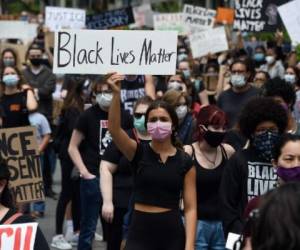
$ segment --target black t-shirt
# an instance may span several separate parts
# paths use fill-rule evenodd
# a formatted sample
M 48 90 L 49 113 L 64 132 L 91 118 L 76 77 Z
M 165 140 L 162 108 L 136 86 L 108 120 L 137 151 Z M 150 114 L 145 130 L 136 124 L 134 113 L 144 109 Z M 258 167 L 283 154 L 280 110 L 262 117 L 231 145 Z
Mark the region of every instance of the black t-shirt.
M 134 174 L 134 199 L 136 203 L 144 204 L 173 209 L 178 209 L 181 195 L 183 190 L 184 180 L 186 173 L 193 167 L 192 158 L 183 151 L 178 149 L 174 156 L 169 156 L 165 164 L 161 160 L 160 155 L 153 150 L 149 143 L 144 144 L 138 144 L 136 152 L 132 163 Z
M 231 128 L 236 124 L 239 113 L 245 104 L 253 97 L 258 95 L 259 94 L 259 90 L 251 86 L 247 91 L 241 93 L 237 93 L 232 90 L 232 88 L 229 89 L 221 93 L 217 101 L 217 106 L 220 108 L 227 114 L 229 122 L 228 126 Z
M 82 159 L 88 170 L 92 174 L 99 176 L 99 166 L 101 158 L 110 142 L 113 140 L 108 130 L 108 112 L 103 111 L 98 105 L 95 105 L 83 112 L 79 117 L 76 124 L 75 129 L 79 131 L 84 135 L 84 139 L 80 147 L 80 151 Z M 123 129 L 128 129 L 132 128 L 132 120 L 127 112 L 121 111 L 121 120 Z
M 34 250 L 48 250 L 50 249 L 46 240 L 40 228 L 38 226 L 37 231 L 34 246 Z M 14 221 L 10 224 L 15 224 L 30 223 L 35 222 L 31 217 L 23 215 L 22 215 L 19 217 Z M 18 212 L 14 209 L 9 209 L 9 210 L 7 213 L 0 222 L 0 225 L 4 225 L 2 224 L 6 221 L 15 214 Z
M 130 112 L 130 114 L 133 114 L 133 107 L 136 100 L 140 98 L 145 96 L 145 76 L 143 75 L 137 75 L 135 79 L 131 81 L 125 78 L 121 83 L 121 94 L 120 92 L 122 106 L 124 109 Z
M 23 91 L 10 95 L 6 95 L 4 94 L 1 98 L 0 103 L 1 109 L 3 113 L 1 114 L 2 116 L 3 123 L 2 127 L 5 128 L 17 127 L 24 126 L 28 126 L 29 124 L 27 104 L 27 91 Z
M 132 168 L 131 163 L 127 159 L 121 152 L 113 142 L 112 142 L 106 150 L 102 158 L 104 160 L 114 164 L 118 165 L 117 170 L 113 176 L 113 203 L 115 207 L 127 208 L 133 189 L 133 181 Z M 127 132 L 131 139 L 137 140 L 134 134 L 132 129 Z M 149 143 L 149 141 L 139 140 L 138 143 Z

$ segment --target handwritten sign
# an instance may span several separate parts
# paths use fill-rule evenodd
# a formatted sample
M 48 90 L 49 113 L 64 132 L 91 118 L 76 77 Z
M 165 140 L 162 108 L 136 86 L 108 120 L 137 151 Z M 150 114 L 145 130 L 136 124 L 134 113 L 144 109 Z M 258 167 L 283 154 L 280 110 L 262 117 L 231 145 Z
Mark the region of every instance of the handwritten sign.
M 299 14 L 300 6 L 300 2 L 298 1 L 292 1 L 288 3 L 280 6 L 278 9 L 279 12 L 283 22 L 285 26 L 294 45 L 296 45 L 300 43 L 300 12 Z
M 223 8 L 221 7 L 217 9 L 216 21 L 217 23 L 228 24 L 233 24 L 234 20 L 234 9 L 228 8 Z
M 171 30 L 178 31 L 179 36 L 180 35 L 184 35 L 186 34 L 186 30 L 183 21 L 183 14 L 181 13 L 168 13 L 164 14 L 155 14 L 153 15 L 154 27 L 155 30 L 160 30 L 169 31 Z
M 202 7 L 185 4 L 183 10 L 183 21 L 185 25 L 190 32 L 193 32 L 202 30 L 212 28 L 214 24 L 214 20 L 216 13 L 216 11 L 211 9 L 207 9 Z
M 206 55 L 209 53 L 215 53 L 224 51 L 228 50 L 228 44 L 226 36 L 225 28 L 223 27 L 224 26 L 220 27 L 195 33 L 189 36 L 189 40 L 190 40 L 193 58 L 198 58 Z
M 17 202 L 26 202 L 44 200 L 44 188 L 41 169 L 40 160 L 36 138 L 36 132 L 34 127 L 20 127 L 14 128 L 0 129 L 0 153 L 2 158 L 6 159 L 11 174 L 10 181 L 10 188 Z
M 259 0 L 255 1 L 251 0 L 235 0 L 235 14 L 234 29 L 242 31 L 256 32 L 267 31 L 271 31 L 273 32 L 280 27 L 281 21 L 277 10 L 277 6 L 285 2 L 287 0 Z
M 117 72 L 125 74 L 143 74 L 170 75 L 175 73 L 176 64 L 177 38 L 177 32 L 171 31 L 116 31 L 112 30 L 106 31 L 84 30 L 67 30 L 69 31 L 56 32 L 55 37 L 54 60 L 54 66 L 53 71 L 56 73 L 71 74 L 75 73 L 80 74 L 106 74 L 110 72 Z
M 47 6 L 46 8 L 45 25 L 47 27 L 52 31 L 58 31 L 62 29 L 81 29 L 85 27 L 86 18 L 86 14 L 85 10 L 79 9 L 69 8 L 55 7 L 51 7 Z
M 34 246 L 37 230 L 38 223 L 26 223 L 22 224 L 16 224 L 4 225 L 0 225 L 0 249 L 7 250 L 34 250 Z
M 24 44 L 32 42 L 33 40 L 37 35 L 37 30 L 38 26 L 37 24 L 29 23 L 26 21 L 7 21 L 1 20 L 0 23 L 0 39 L 20 39 Z
M 239 240 L 240 236 L 239 234 L 231 233 L 231 231 L 228 235 L 228 237 L 226 243 L 226 249 L 232 250 L 235 249 L 234 247 L 237 241 Z M 237 248 L 240 249 L 240 248 L 241 247 Z
M 126 8 L 113 10 L 104 12 L 97 15 L 88 15 L 86 18 L 86 27 L 89 29 L 95 29 L 100 30 L 113 28 L 117 27 L 126 26 L 132 23 L 134 23 L 134 19 L 132 10 L 131 6 Z

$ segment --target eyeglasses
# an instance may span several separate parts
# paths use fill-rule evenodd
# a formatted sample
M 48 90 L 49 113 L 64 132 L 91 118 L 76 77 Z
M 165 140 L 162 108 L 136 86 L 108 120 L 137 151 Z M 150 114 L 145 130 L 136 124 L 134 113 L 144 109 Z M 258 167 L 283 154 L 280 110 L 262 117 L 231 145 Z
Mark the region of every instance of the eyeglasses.
M 139 119 L 146 114 L 144 113 L 140 113 L 136 112 L 135 114 L 134 112 L 134 117 L 137 119 Z

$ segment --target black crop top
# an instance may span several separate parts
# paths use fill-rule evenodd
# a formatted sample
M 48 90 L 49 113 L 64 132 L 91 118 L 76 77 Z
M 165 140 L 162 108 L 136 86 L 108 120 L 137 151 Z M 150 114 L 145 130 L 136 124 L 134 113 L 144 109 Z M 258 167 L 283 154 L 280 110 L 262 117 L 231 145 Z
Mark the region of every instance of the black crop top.
M 180 198 L 183 188 L 185 174 L 193 167 L 192 158 L 187 154 L 184 151 L 178 150 L 174 156 L 169 156 L 165 164 L 161 160 L 160 155 L 155 152 L 151 147 L 149 143 L 144 144 L 138 144 L 134 158 L 132 161 L 132 165 L 134 172 L 134 194 L 135 202 L 138 203 L 155 206 L 173 209 L 178 209 L 179 207 Z

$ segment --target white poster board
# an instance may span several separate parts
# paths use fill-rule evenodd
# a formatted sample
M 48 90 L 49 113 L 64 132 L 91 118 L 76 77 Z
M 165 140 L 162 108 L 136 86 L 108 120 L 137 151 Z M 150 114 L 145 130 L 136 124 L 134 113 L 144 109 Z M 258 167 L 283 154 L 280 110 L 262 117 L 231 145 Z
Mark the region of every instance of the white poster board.
M 195 6 L 187 4 L 185 4 L 183 10 L 183 22 L 187 30 L 192 33 L 198 31 L 200 31 L 213 28 L 215 16 L 216 16 L 216 10 L 208 9 L 199 6 Z
M 86 17 L 86 11 L 81 9 L 70 8 L 56 7 L 52 7 L 46 6 L 45 26 L 51 30 L 49 31 L 58 31 L 62 29 L 81 29 L 85 27 Z
M 14 21 L 0 20 L 0 39 L 18 39 L 22 40 L 24 44 L 32 42 L 35 37 L 37 36 L 37 32 L 38 24 L 29 23 L 26 21 Z
M 287 30 L 294 46 L 300 43 L 300 11 L 299 13 L 300 7 L 300 1 L 298 0 L 294 0 L 278 7 L 278 10 L 284 24 Z
M 155 30 L 173 30 L 178 31 L 178 34 L 181 35 L 185 35 L 186 33 L 185 27 L 183 21 L 183 17 L 182 13 L 166 13 L 164 14 L 155 14 L 153 15 L 154 27 Z
M 227 40 L 225 28 L 223 26 L 217 28 L 206 30 L 190 35 L 189 38 L 191 46 L 193 58 L 198 58 L 204 56 L 205 56 L 209 53 L 215 53 L 224 51 L 228 50 L 228 42 Z
M 55 33 L 54 60 L 53 69 L 54 73 L 71 74 L 106 74 L 112 72 L 117 72 L 125 74 L 142 74 L 165 75 L 170 75 L 175 74 L 177 53 L 177 32 L 173 31 L 131 31 L 109 30 L 66 30 L 64 31 Z
M 7 250 L 13 250 L 17 249 L 28 250 L 34 250 L 34 245 L 36 236 L 37 228 L 38 223 L 25 223 L 23 224 L 18 224 L 0 225 L 0 249 Z

